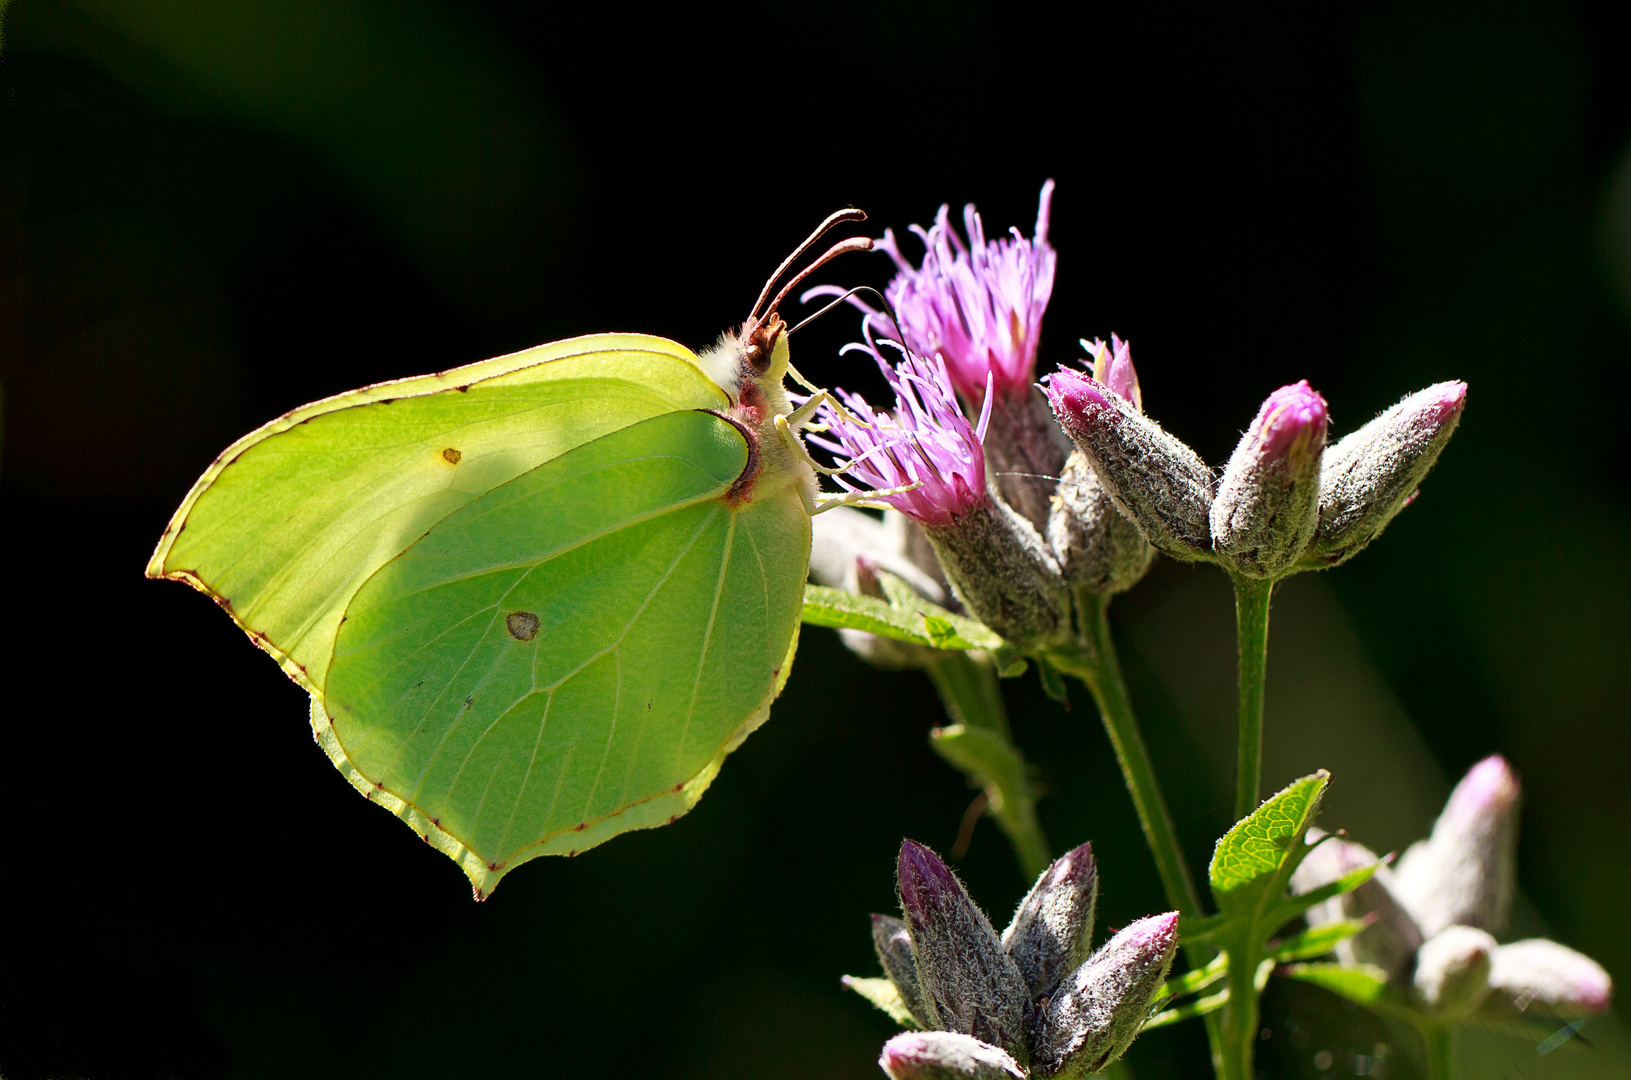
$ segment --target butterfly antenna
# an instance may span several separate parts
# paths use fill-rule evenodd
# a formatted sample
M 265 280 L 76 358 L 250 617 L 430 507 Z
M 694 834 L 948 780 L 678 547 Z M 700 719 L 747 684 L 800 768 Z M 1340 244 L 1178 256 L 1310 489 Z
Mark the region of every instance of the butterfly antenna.
M 841 294 L 814 313 L 803 319 L 786 333 L 790 336 L 805 326 L 829 312 L 835 307 L 859 293 L 866 292 L 871 293 L 888 309 L 888 302 L 877 289 L 867 286 L 859 286 L 848 290 Z
M 833 212 L 791 253 L 767 280 L 750 313 L 747 323 L 756 322 L 777 281 L 801 257 L 818 242 L 821 237 L 838 224 L 846 222 L 858 222 L 866 220 L 866 214 L 857 207 Z M 821 261 L 831 257 L 836 252 L 829 252 Z M 774 311 L 777 305 L 773 302 L 768 310 Z
M 887 343 L 898 346 L 905 338 L 894 308 L 885 295 L 875 288 L 867 286 L 860 286 L 851 289 L 836 298 L 818 311 L 803 320 L 788 333 L 790 334 L 829 311 L 838 304 L 861 292 L 870 293 L 877 298 L 883 309 L 882 313 L 865 309 L 867 317 L 863 322 L 863 334 L 867 334 L 873 318 L 887 318 L 888 322 L 893 324 L 896 340 L 884 339 Z
M 852 237 L 834 245 L 789 280 L 771 301 L 766 310 L 767 314 L 776 312 L 787 295 L 813 273 L 828 262 L 840 255 L 850 252 L 871 250 L 874 241 L 867 237 Z

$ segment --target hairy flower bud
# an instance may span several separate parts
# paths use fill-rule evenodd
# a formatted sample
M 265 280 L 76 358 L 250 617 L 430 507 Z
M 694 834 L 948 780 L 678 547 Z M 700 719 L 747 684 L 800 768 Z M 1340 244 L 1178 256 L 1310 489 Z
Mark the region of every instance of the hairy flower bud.
M 1489 978 L 1492 989 L 1479 1011 L 1480 1019 L 1511 1023 L 1521 1021 L 1526 1014 L 1546 1020 L 1556 1017 L 1569 1018 L 1599 1013 L 1608 1009 L 1612 996 L 1612 982 L 1606 970 L 1585 955 L 1546 939 L 1530 939 L 1499 946 L 1494 953 Z
M 1214 476 L 1194 451 L 1161 429 L 1119 394 L 1081 372 L 1062 367 L 1047 378 L 1045 389 L 1058 421 L 1092 465 L 1104 487 L 1122 513 L 1136 524 L 1156 549 L 1187 559 L 1210 556 L 1212 547 L 1209 519 L 1214 490 Z
M 1226 467 L 1209 514 L 1215 551 L 1233 568 L 1253 578 L 1275 578 L 1290 568 L 1306 549 L 1318 525 L 1321 457 L 1326 441 L 1328 415 L 1325 400 L 1304 381 L 1271 393 L 1238 445 Z
M 1346 560 L 1373 540 L 1408 502 L 1450 438 L 1464 409 L 1467 390 L 1465 382 L 1443 382 L 1411 395 L 1326 450 L 1320 477 L 1319 524 L 1301 564 L 1305 567 L 1332 566 Z
M 1065 580 L 1072 586 L 1097 595 L 1125 591 L 1143 577 L 1153 560 L 1154 550 L 1139 529 L 1118 510 L 1083 453 L 1076 449 L 1068 457 L 1052 502 L 1047 538 Z
M 1455 788 L 1430 837 L 1411 846 L 1400 861 L 1396 877 L 1399 897 L 1429 938 L 1450 925 L 1465 925 L 1497 933 L 1506 923 L 1515 886 L 1516 849 L 1520 787 L 1505 759 L 1495 754 L 1475 765 Z
M 885 1044 L 879 1063 L 885 1073 L 895 1080 L 1026 1080 L 1026 1073 L 1011 1055 L 998 1048 L 966 1034 L 944 1031 L 926 1031 L 899 1034 Z
M 975 905 L 954 875 L 934 853 L 909 839 L 903 843 L 898 862 L 898 884 L 920 986 L 924 1011 L 935 1028 L 967 1034 L 1000 1047 L 1024 1061 L 1028 1054 L 1025 1024 L 1029 994 L 1023 976 L 1003 948 L 986 915 Z
M 1040 531 L 1047 528 L 1051 500 L 1069 447 L 1043 396 L 1031 385 L 1006 393 L 996 392 L 984 442 L 988 471 L 1005 500 Z
M 1418 999 L 1429 1013 L 1441 1019 L 1458 1019 L 1467 1016 L 1481 1004 L 1490 991 L 1490 978 L 1493 956 L 1498 947 L 1494 937 L 1482 930 L 1464 926 L 1449 926 L 1426 941 L 1418 952 L 1412 985 Z
M 912 953 L 911 939 L 906 923 L 887 915 L 875 914 L 871 918 L 874 945 L 882 968 L 899 993 L 908 1011 L 921 1026 L 931 1027 L 931 1020 L 923 1005 L 921 990 Z
M 979 620 L 1022 650 L 1063 638 L 1070 632 L 1068 590 L 1054 557 L 1030 523 L 995 495 L 944 523 L 923 522 L 922 526 L 959 601 Z
M 1000 940 L 1037 998 L 1051 997 L 1063 975 L 1076 969 L 1089 958 L 1097 894 L 1097 874 L 1090 844 L 1083 844 L 1062 856 L 1043 872 L 1021 903 Z
M 1123 929 L 1067 978 L 1045 1011 L 1037 1035 L 1032 1073 L 1036 1076 L 1074 1078 L 1100 1072 L 1123 1053 L 1140 1032 L 1175 955 L 1178 939 L 1177 912 L 1144 918 Z
M 1355 890 L 1316 905 L 1306 916 L 1311 928 L 1349 919 L 1369 919 L 1369 925 L 1356 935 L 1338 943 L 1334 950 L 1340 962 L 1347 965 L 1371 964 L 1380 968 L 1391 978 L 1400 978 L 1408 969 L 1423 940 L 1422 932 L 1394 894 L 1394 876 L 1385 865 Z M 1359 844 L 1334 838 L 1324 840 L 1310 852 L 1293 873 L 1290 884 L 1293 893 L 1302 894 L 1338 880 L 1347 873 L 1379 862 L 1376 855 Z M 1326 835 L 1315 827 L 1307 833 L 1310 844 Z

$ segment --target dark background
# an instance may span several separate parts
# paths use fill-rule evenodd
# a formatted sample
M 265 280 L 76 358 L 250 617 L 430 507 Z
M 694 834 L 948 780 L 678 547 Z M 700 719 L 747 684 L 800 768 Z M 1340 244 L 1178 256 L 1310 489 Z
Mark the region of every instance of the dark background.
M 1526 782 L 1520 930 L 1550 933 L 1631 978 L 1628 697 L 1631 693 L 1631 478 L 1624 408 L 1631 351 L 1631 8 L 1611 3 L 1144 4 L 1083 9 L 1069 22 L 1013 3 L 853 3 L 653 12 L 629 6 L 364 0 L 18 0 L 5 10 L 0 70 L 0 360 L 5 623 L 0 1073 L 7 1077 L 557 1076 L 866 1077 L 890 1024 L 837 986 L 840 973 L 873 974 L 865 914 L 893 906 L 892 857 L 903 834 L 949 849 L 971 792 L 925 746 L 939 709 L 922 677 L 870 671 L 813 628 L 773 720 L 736 754 L 696 811 L 670 828 L 622 837 L 579 858 L 530 864 L 479 906 L 456 867 L 353 793 L 310 740 L 303 695 L 196 593 L 140 575 L 168 515 L 220 447 L 277 413 L 322 395 L 590 331 L 645 330 L 698 346 L 743 317 L 766 272 L 831 208 L 862 205 L 877 228 L 929 221 L 938 202 L 977 200 L 991 230 L 1032 224 L 1040 182 L 1058 180 L 1052 239 L 1061 253 L 1043 367 L 1073 358 L 1078 336 L 1130 336 L 1150 411 L 1216 464 L 1272 388 L 1307 376 L 1344 433 L 1410 390 L 1453 376 L 1472 384 L 1467 418 L 1417 503 L 1362 557 L 1333 573 L 1296 579 L 1281 594 L 1271 646 L 1268 781 L 1329 765 L 1337 775 L 1325 820 L 1384 850 L 1423 834 L 1454 777 L 1487 752 L 1507 753 Z M 1135 695 L 1196 870 L 1227 821 L 1233 706 L 1228 587 L 1215 571 L 1163 564 L 1114 610 Z M 1057 848 L 1092 838 L 1104 869 L 1100 925 L 1120 927 L 1162 900 L 1091 702 L 1063 712 L 1026 679 L 1007 686 L 1017 736 L 1051 790 L 1040 811 Z M 1266 1000 L 1265 1076 L 1416 1075 L 1414 1041 L 1324 997 L 1273 985 Z M 1520 1040 L 1468 1041 L 1468 1076 L 1625 1076 L 1627 1038 L 1612 1018 L 1587 1029 L 1598 1049 L 1541 1060 Z M 1000 922 L 1024 887 L 999 834 L 982 822 L 960 872 Z M 801 334 L 797 363 L 816 379 L 872 390 L 866 372 L 835 355 L 855 323 L 837 315 Z M 1197 1025 L 1144 1038 L 1131 1057 L 1140 1077 L 1205 1075 Z M 827 279 L 883 284 L 886 261 L 855 255 Z

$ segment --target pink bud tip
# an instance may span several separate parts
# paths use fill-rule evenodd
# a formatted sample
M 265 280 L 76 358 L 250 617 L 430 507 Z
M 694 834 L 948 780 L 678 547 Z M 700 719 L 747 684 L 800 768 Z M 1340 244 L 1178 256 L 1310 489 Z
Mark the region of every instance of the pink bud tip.
M 1504 758 L 1499 755 L 1491 755 L 1474 766 L 1459 783 L 1450 798 L 1445 814 L 1458 819 L 1478 819 L 1486 816 L 1507 813 L 1516 805 L 1520 795 L 1520 787 L 1517 778 Z
M 1423 408 L 1437 424 L 1442 424 L 1456 416 L 1462 411 L 1465 405 L 1468 387 L 1466 383 L 1458 380 L 1453 380 L 1429 387 L 1417 394 Z
M 1092 378 L 1077 370 L 1063 366 L 1045 379 L 1044 389 L 1054 410 L 1063 419 L 1070 419 L 1080 422 L 1085 415 L 1113 408 L 1106 395 L 1106 388 Z
M 1280 388 L 1267 398 L 1260 409 L 1257 422 L 1261 432 L 1263 456 L 1270 458 L 1282 458 L 1299 446 L 1306 447 L 1312 439 L 1324 435 L 1328 422 L 1328 410 L 1326 401 L 1304 381 Z
M 1147 917 L 1131 924 L 1121 932 L 1127 942 L 1141 950 L 1164 951 L 1177 943 L 1179 914 L 1174 911 L 1163 914 Z
M 938 894 L 959 891 L 959 886 L 950 870 L 936 854 L 917 842 L 905 840 L 902 845 L 898 861 L 897 873 L 902 902 L 908 911 L 914 913 L 920 912 L 933 903 Z

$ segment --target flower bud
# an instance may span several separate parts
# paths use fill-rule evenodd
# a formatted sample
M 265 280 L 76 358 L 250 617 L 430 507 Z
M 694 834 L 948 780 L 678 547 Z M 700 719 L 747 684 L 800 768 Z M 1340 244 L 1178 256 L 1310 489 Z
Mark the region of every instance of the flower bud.
M 978 619 L 1023 651 L 1057 640 L 1070 634 L 1070 597 L 1053 556 L 1032 525 L 999 498 L 992 496 L 943 523 L 921 522 L 958 600 Z
M 1090 844 L 1084 844 L 1063 855 L 1044 871 L 1018 908 L 1000 941 L 1021 972 L 1036 998 L 1051 997 L 1063 975 L 1074 970 L 1089 958 L 1096 902 L 1097 876 Z
M 1320 467 L 1327 431 L 1327 410 L 1325 400 L 1304 381 L 1271 393 L 1235 450 L 1227 466 L 1210 509 L 1210 523 L 1215 549 L 1232 568 L 1254 578 L 1276 578 L 1291 567 L 1312 540 L 1319 518 Z
M 1390 978 L 1400 978 L 1408 969 L 1423 940 L 1422 932 L 1394 894 L 1394 876 L 1385 865 L 1357 889 L 1329 900 L 1309 910 L 1306 917 L 1311 928 L 1349 919 L 1369 919 L 1367 928 L 1336 945 L 1334 951 L 1340 963 L 1350 966 L 1368 964 L 1382 968 Z M 1317 845 L 1294 871 L 1290 884 L 1293 894 L 1303 894 L 1335 881 L 1351 871 L 1376 864 L 1377 856 L 1363 846 L 1341 839 L 1328 839 Z M 1310 844 L 1326 834 L 1313 827 L 1307 833 Z
M 1468 1015 L 1480 1005 L 1489 993 L 1492 958 L 1498 947 L 1494 938 L 1485 931 L 1465 926 L 1449 926 L 1426 941 L 1418 952 L 1413 979 L 1414 990 L 1419 1001 L 1430 1014 L 1441 1019 L 1459 1019 Z
M 1211 555 L 1209 514 L 1214 492 L 1214 476 L 1194 451 L 1165 432 L 1117 393 L 1079 371 L 1062 367 L 1047 378 L 1045 389 L 1058 421 L 1089 461 L 1119 510 L 1135 523 L 1154 547 L 1180 558 L 1192 559 Z
M 1092 373 L 1094 379 L 1114 392 L 1133 405 L 1137 411 L 1143 412 L 1141 389 L 1134 366 L 1131 360 L 1129 343 L 1112 334 L 1111 346 L 1107 347 L 1101 339 L 1090 343 L 1085 339 L 1081 340 L 1082 347 L 1094 357 Z
M 1175 954 L 1178 938 L 1178 914 L 1173 912 L 1139 920 L 1120 932 L 1068 977 L 1049 1003 L 1038 1031 L 1032 1072 L 1039 1077 L 1077 1078 L 1099 1072 L 1123 1053 L 1140 1032 Z
M 1401 859 L 1396 876 L 1398 895 L 1428 937 L 1451 925 L 1465 925 L 1497 933 L 1506 924 L 1515 885 L 1519 792 L 1518 781 L 1503 758 L 1495 754 L 1474 766 L 1454 790 L 1429 839 L 1413 844 Z
M 1025 1080 L 1026 1074 L 1013 1057 L 1002 1050 L 969 1035 L 945 1031 L 904 1032 L 885 1043 L 879 1063 L 885 1073 L 895 1080 Z
M 1153 560 L 1154 551 L 1140 530 L 1118 510 L 1083 453 L 1074 449 L 1067 460 L 1052 502 L 1047 538 L 1065 580 L 1072 586 L 1097 595 L 1125 591 L 1142 578 Z
M 1411 395 L 1326 451 L 1320 477 L 1319 524 L 1301 564 L 1306 567 L 1332 566 L 1346 560 L 1372 541 L 1408 502 L 1450 438 L 1464 409 L 1467 387 L 1462 381 L 1443 382 Z
M 989 422 L 983 443 L 989 473 L 1005 500 L 1040 531 L 1047 528 L 1051 499 L 1069 447 L 1044 398 L 1033 386 L 1027 385 L 1009 393 L 995 392 Z
M 912 954 L 911 938 L 905 923 L 888 915 L 874 914 L 871 918 L 874 945 L 882 968 L 899 993 L 908 1011 L 921 1026 L 930 1027 L 930 1020 L 923 1006 L 921 991 Z
M 1612 982 L 1606 970 L 1585 955 L 1546 939 L 1531 939 L 1500 946 L 1494 952 L 1489 978 L 1492 989 L 1479 1011 L 1480 1018 L 1500 1022 L 1519 1022 L 1526 1014 L 1548 1020 L 1554 1017 L 1571 1018 L 1599 1013 L 1608 1009 L 1612 996 Z
M 921 991 L 924 1012 L 934 1028 L 963 1033 L 999 1046 L 1023 1060 L 1027 1056 L 1026 1027 L 1028 989 L 1022 975 L 1004 950 L 986 915 L 974 904 L 954 875 L 934 853 L 909 839 L 903 843 L 898 863 L 898 884 Z

